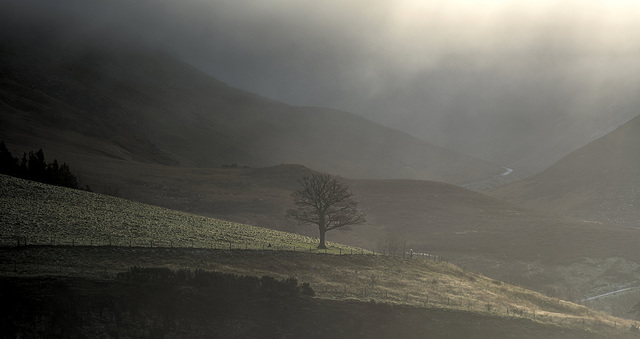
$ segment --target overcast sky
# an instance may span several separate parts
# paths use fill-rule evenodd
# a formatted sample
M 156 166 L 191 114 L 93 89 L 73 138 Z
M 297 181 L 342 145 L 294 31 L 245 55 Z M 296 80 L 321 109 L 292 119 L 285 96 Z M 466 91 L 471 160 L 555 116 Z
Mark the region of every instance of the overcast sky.
M 38 6 L 70 15 L 89 18 L 93 28 L 117 29 L 122 34 L 142 37 L 147 43 L 163 47 L 230 85 L 292 104 L 334 107 L 356 113 L 441 145 L 491 160 L 516 164 L 541 160 L 549 150 L 559 152 L 557 144 L 567 145 L 565 153 L 589 140 L 606 121 L 615 124 L 636 115 L 640 68 L 640 4 L 636 1 L 610 1 L 436 0 L 227 0 L 171 0 L 101 1 L 61 0 L 44 2 Z M 565 143 L 556 128 L 570 134 L 570 142 Z
M 376 96 L 401 82 L 412 79 L 425 72 L 450 67 L 452 63 L 463 62 L 466 67 L 476 69 L 500 68 L 524 76 L 541 68 L 589 67 L 592 76 L 622 69 L 639 56 L 640 6 L 632 1 L 554 1 L 446 0 L 438 1 L 404 0 L 375 1 L 365 0 L 337 0 L 315 1 L 287 0 L 252 0 L 228 1 L 186 0 L 155 6 L 159 13 L 149 13 L 141 6 L 139 28 L 147 25 L 146 20 L 156 20 L 148 37 L 180 44 L 180 52 L 229 83 L 293 103 L 326 105 L 335 102 L 351 102 L 352 92 Z M 156 27 L 159 21 L 169 32 L 159 33 Z

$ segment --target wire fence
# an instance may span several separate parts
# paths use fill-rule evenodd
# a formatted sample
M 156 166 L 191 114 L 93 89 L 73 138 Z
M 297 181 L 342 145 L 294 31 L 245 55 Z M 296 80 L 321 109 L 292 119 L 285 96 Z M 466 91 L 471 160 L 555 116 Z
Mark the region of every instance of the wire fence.
M 436 254 L 420 252 L 414 252 L 413 250 L 403 251 L 370 250 L 339 244 L 329 244 L 327 249 L 317 249 L 317 243 L 311 244 L 299 244 L 273 243 L 261 240 L 251 241 L 238 241 L 204 240 L 200 239 L 175 241 L 169 240 L 112 236 L 78 237 L 32 236 L 0 235 L 0 247 L 50 246 L 93 247 L 104 247 L 171 248 L 186 248 L 220 250 L 265 250 L 319 253 L 345 255 L 380 255 L 398 257 L 409 259 L 419 259 L 448 262 L 441 256 Z

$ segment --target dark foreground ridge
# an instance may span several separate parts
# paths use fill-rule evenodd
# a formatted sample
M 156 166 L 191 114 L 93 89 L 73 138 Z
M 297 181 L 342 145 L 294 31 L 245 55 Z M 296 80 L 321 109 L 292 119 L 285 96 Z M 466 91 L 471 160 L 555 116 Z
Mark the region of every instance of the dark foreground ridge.
M 171 279 L 158 278 L 152 279 L 130 279 L 131 271 L 122 273 L 118 279 L 95 279 L 64 277 L 50 277 L 0 278 L 0 296 L 4 301 L 0 307 L 0 324 L 6 337 L 33 337 L 56 336 L 69 338 L 84 337 L 150 337 L 293 338 L 390 338 L 394 337 L 415 338 L 433 337 L 444 338 L 584 338 L 597 337 L 588 332 L 541 324 L 529 319 L 495 317 L 469 312 L 419 308 L 370 302 L 324 300 L 310 297 L 286 286 L 292 286 L 290 281 L 248 278 L 253 281 L 268 280 L 265 284 L 200 284 L 174 277 L 194 273 L 180 270 L 169 274 Z M 223 280 L 230 278 L 222 274 L 208 273 Z
M 36 246 L 0 247 L 0 328 L 7 329 L 8 337 L 125 337 L 320 338 L 394 338 L 398 336 L 413 338 L 435 337 L 440 338 L 571 338 L 634 337 L 630 329 L 632 322 L 610 317 L 581 306 L 545 297 L 536 293 L 464 271 L 448 263 L 397 257 L 366 255 L 338 255 L 283 251 L 211 250 L 192 248 L 175 248 Z

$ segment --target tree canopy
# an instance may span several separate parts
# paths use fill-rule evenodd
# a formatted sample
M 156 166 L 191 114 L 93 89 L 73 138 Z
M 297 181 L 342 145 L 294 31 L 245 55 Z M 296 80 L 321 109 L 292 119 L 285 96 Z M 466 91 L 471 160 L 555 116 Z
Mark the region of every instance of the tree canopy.
M 352 199 L 352 194 L 347 185 L 339 182 L 333 177 L 326 173 L 316 173 L 309 176 L 306 176 L 298 180 L 300 187 L 292 192 L 291 196 L 297 208 L 287 210 L 286 215 L 288 217 L 302 223 L 308 223 L 317 225 L 319 230 L 320 240 L 318 247 L 322 249 L 326 248 L 325 241 L 325 233 L 335 229 L 346 229 L 350 226 L 364 223 L 366 220 L 364 214 L 358 211 L 357 206 L 357 202 Z
M 74 188 L 78 188 L 77 176 L 72 173 L 68 164 L 64 163 L 61 166 L 55 158 L 50 164 L 46 162 L 43 150 L 41 148 L 36 152 L 31 151 L 28 155 L 25 152 L 21 160 L 13 156 L 6 146 L 4 142 L 0 140 L 0 173 L 49 184 Z

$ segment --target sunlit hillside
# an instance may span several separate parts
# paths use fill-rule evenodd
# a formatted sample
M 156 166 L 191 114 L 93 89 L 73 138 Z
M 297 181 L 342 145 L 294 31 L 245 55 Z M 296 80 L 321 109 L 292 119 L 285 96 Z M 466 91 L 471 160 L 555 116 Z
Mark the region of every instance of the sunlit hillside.
M 0 218 L 2 245 L 31 245 L 102 246 L 106 245 L 132 247 L 185 247 L 227 249 L 260 249 L 303 250 L 315 249 L 318 240 L 308 237 L 216 219 L 203 217 L 104 195 L 42 184 L 6 176 L 0 174 L 0 205 L 3 212 Z M 363 252 L 361 249 L 343 245 L 331 244 L 332 252 Z

